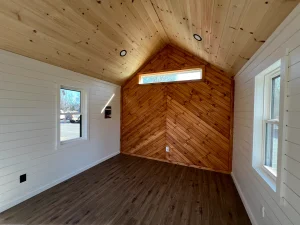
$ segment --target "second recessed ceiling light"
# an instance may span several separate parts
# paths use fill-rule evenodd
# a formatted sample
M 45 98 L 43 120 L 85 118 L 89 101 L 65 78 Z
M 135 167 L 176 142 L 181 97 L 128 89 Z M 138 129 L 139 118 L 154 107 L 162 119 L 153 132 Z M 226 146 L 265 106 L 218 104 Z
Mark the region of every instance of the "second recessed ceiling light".
M 202 41 L 202 37 L 200 35 L 196 34 L 194 34 L 193 37 L 198 41 Z
M 122 50 L 121 52 L 120 50 L 120 56 L 122 57 L 126 56 L 127 52 L 126 50 Z

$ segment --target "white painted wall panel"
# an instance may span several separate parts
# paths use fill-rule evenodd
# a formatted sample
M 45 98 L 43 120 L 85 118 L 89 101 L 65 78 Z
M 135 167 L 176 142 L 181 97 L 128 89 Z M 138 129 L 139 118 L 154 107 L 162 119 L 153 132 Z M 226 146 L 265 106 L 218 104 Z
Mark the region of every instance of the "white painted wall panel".
M 277 29 L 266 42 L 241 70 L 235 77 L 235 111 L 233 155 L 233 177 L 251 218 L 253 224 L 264 225 L 269 225 L 278 224 L 285 225 L 289 224 L 300 225 L 300 94 L 300 8 L 299 4 L 294 10 Z M 282 189 L 282 200 L 278 192 L 276 194 L 252 167 L 253 136 L 254 94 L 254 77 L 279 59 L 284 57 L 288 47 L 290 55 L 289 70 L 289 75 L 290 79 L 288 85 L 287 120 L 283 127 L 286 131 L 284 139 L 285 140 L 282 171 L 284 171 L 280 186 Z M 262 205 L 265 207 L 266 216 L 263 218 L 261 212 Z
M 0 50 L 0 212 L 90 167 L 120 152 L 120 86 L 109 83 L 80 74 L 8 52 Z M 86 89 L 88 94 L 89 140 L 69 146 L 64 146 L 60 149 L 56 149 L 57 113 L 57 102 L 58 88 L 61 85 Z M 101 111 L 112 94 L 116 95 L 110 104 L 112 108 L 112 119 L 105 119 Z M 19 175 L 27 173 L 27 181 L 21 184 L 19 182 Z

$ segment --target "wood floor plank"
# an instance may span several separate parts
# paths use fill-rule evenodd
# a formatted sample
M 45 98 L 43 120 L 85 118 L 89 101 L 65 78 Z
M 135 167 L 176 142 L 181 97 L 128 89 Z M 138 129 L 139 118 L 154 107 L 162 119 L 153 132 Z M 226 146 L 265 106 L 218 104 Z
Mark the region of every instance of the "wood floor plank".
M 247 225 L 251 224 L 231 177 L 229 175 L 182 166 L 126 155 L 118 155 L 46 191 L 0 214 L 0 224 L 89 224 L 132 225 L 136 224 L 143 225 L 159 224 L 190 225 L 198 224 L 217 225 L 227 224 L 236 225 Z

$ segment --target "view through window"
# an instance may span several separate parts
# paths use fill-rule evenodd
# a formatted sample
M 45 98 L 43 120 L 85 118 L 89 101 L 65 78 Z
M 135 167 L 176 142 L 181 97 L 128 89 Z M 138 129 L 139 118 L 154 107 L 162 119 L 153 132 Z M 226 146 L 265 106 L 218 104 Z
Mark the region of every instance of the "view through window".
M 64 88 L 61 88 L 60 91 L 60 141 L 62 142 L 74 139 L 77 139 L 82 137 L 82 118 L 81 109 L 82 105 L 81 98 L 81 91 L 76 90 L 72 90 Z
M 146 84 L 157 83 L 172 82 L 185 81 L 198 80 L 202 79 L 202 69 L 199 69 L 195 70 L 191 70 L 175 72 L 169 72 L 157 74 L 152 74 L 140 75 L 139 85 L 140 84 Z
M 278 141 L 279 114 L 280 92 L 280 75 L 278 76 L 269 78 L 270 80 L 269 82 L 272 88 L 268 89 L 270 96 L 269 100 L 270 99 L 268 103 L 269 105 L 267 113 L 269 117 L 266 121 L 265 147 L 265 151 L 264 164 L 274 175 L 277 175 L 277 169 Z

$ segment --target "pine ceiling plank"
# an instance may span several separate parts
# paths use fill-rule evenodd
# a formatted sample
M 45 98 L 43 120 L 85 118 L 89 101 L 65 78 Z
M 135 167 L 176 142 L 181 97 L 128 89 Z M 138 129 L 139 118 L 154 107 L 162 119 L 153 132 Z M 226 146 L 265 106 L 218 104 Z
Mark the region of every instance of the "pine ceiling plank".
M 76 46 L 86 48 L 90 51 L 97 52 L 95 51 L 100 50 L 100 46 L 97 46 L 97 42 L 93 38 L 95 34 L 92 31 L 93 27 L 79 16 L 70 8 L 66 5 L 59 3 L 61 2 L 56 0 L 48 2 L 44 1 L 36 1 L 38 2 L 30 1 L 16 1 L 22 9 L 20 12 L 21 22 L 28 23 L 33 27 L 37 27 L 42 31 L 48 35 L 53 36 L 59 40 L 59 37 L 64 37 L 66 38 L 60 41 Z M 108 47 L 113 47 L 113 43 L 112 38 L 114 36 L 106 37 L 100 34 L 99 38 L 105 43 L 105 48 L 102 48 L 102 51 Z M 68 19 L 69 17 L 73 18 L 76 22 L 76 23 Z M 108 30 L 106 34 L 112 33 Z M 33 10 L 35 6 L 37 10 Z
M 250 0 L 231 0 L 231 2 L 226 20 L 224 27 L 224 31 L 222 36 L 221 37 L 221 41 L 220 46 L 217 53 L 216 62 L 218 66 L 219 64 L 221 68 L 226 68 L 226 70 L 230 70 L 231 65 L 228 65 L 225 60 L 226 56 L 233 41 L 234 35 L 237 29 L 239 29 L 242 17 L 247 5 L 249 4 Z
M 198 1 L 194 0 L 189 3 L 195 7 L 196 5 L 200 9 L 197 13 L 201 14 L 200 15 L 201 26 L 201 33 L 197 33 L 197 31 L 187 31 L 186 35 L 190 37 L 189 38 L 185 40 L 185 44 L 184 49 L 185 49 L 199 57 L 203 58 L 204 60 L 209 61 L 210 52 L 209 51 L 210 44 L 209 39 L 210 39 L 211 31 L 212 28 L 211 23 L 213 15 L 213 9 L 214 1 L 208 0 L 204 0 Z M 201 42 L 197 41 L 193 38 L 193 37 L 194 32 L 200 35 L 203 39 Z M 196 44 L 201 46 L 202 48 L 202 53 L 197 52 L 197 49 L 192 48 L 192 44 Z M 198 22 L 193 19 L 195 15 L 191 15 L 191 17 L 189 18 L 183 17 L 184 21 L 188 20 L 189 21 L 193 21 L 197 26 Z
M 176 20 L 176 13 L 174 10 L 167 1 L 151 0 L 151 1 L 161 23 L 170 41 L 175 37 L 173 37 L 175 34 L 173 29 L 175 29 L 177 28 L 171 25 L 176 24 L 177 24 Z
M 121 4 L 117 1 L 114 2 L 104 1 L 103 0 L 101 4 L 97 4 L 94 0 L 93 3 L 97 5 L 89 5 L 89 1 L 77 1 L 74 5 L 74 1 L 66 0 L 62 0 L 79 15 L 81 16 L 83 21 L 87 21 L 94 28 L 98 27 L 99 33 L 102 37 L 98 39 L 99 44 L 101 44 L 104 48 L 106 43 L 102 43 L 103 38 L 107 35 L 106 39 L 114 41 L 114 46 L 118 45 L 123 47 L 124 49 L 128 49 L 128 52 L 131 51 L 132 59 L 136 58 L 137 60 L 143 54 L 147 53 L 146 45 L 139 45 L 139 43 L 144 36 L 142 31 L 140 29 L 144 29 L 144 24 L 138 23 L 139 19 L 138 17 L 135 22 L 132 22 L 132 13 L 127 11 L 125 4 Z M 114 22 L 111 22 L 110 16 L 114 15 Z M 133 53 L 132 48 L 137 50 Z M 139 29 L 138 26 L 143 27 Z M 119 48 L 118 51 L 123 50 Z M 117 56 L 120 54 L 113 54 Z M 109 54 L 113 55 L 110 51 Z M 125 61 L 122 57 L 121 59 Z M 131 31 L 135 31 L 134 33 Z
M 111 1 L 98 3 L 98 1 L 89 1 L 91 5 L 90 12 L 96 10 L 92 19 L 88 17 L 87 18 L 90 23 L 93 23 L 93 18 L 96 22 L 98 20 L 97 16 L 101 16 L 101 21 L 105 21 L 106 23 L 110 25 L 115 32 L 114 36 L 122 38 L 117 44 L 123 46 L 118 49 L 118 52 L 123 49 L 127 49 L 129 55 L 125 58 L 120 58 L 118 54 L 115 54 L 120 59 L 116 61 L 123 61 L 121 69 L 130 74 L 134 73 L 138 67 L 140 67 L 144 61 L 145 61 L 153 54 L 164 45 L 159 34 L 156 31 L 155 26 L 148 26 L 144 23 L 139 14 L 133 7 L 129 7 L 126 2 L 122 1 Z M 103 26 L 99 24 L 99 30 L 105 34 L 110 32 L 103 32 Z M 76 9 L 76 10 L 82 13 L 84 7 L 82 6 Z M 111 23 L 111 17 L 113 13 L 115 22 Z M 127 42 L 128 43 L 124 43 L 124 39 L 127 37 L 129 38 Z M 98 12 L 100 6 L 105 9 L 100 11 L 101 13 Z M 153 30 L 148 31 L 144 29 L 151 27 Z M 66 1 L 70 4 L 72 4 L 72 1 Z M 135 63 L 133 63 L 133 60 L 139 60 Z M 122 75 L 124 71 L 120 71 L 121 75 Z M 157 42 L 156 46 L 152 44 Z M 114 54 L 110 52 L 109 52 L 108 54 Z M 130 3 L 131 5 L 136 3 Z M 147 41 L 151 39 L 151 41 Z M 126 71 L 128 69 L 130 71 Z
M 250 59 L 252 55 L 256 52 L 256 49 L 259 49 L 277 27 L 277 23 L 279 25 L 294 7 L 295 1 L 274 1 L 268 11 L 264 16 L 261 21 L 257 27 L 253 32 L 253 38 L 250 38 L 244 48 L 240 51 L 240 55 L 244 57 L 237 58 L 233 65 L 232 71 L 235 75 L 242 67 L 245 63 L 245 59 Z
M 180 47 L 186 48 L 186 39 L 191 40 L 192 35 L 188 35 L 191 33 L 190 28 L 192 26 L 188 17 L 189 11 L 187 8 L 190 7 L 186 5 L 188 5 L 189 1 L 184 2 L 187 4 L 182 4 L 182 1 L 174 1 L 170 0 L 164 1 L 152 0 L 155 9 L 166 31 L 171 43 Z
M 190 21 L 192 22 L 191 30 L 187 30 L 185 33 L 186 38 L 184 38 L 184 42 L 180 40 L 176 40 L 174 43 L 186 50 L 203 59 L 207 61 L 209 60 L 209 53 L 208 49 L 210 44 L 209 39 L 211 32 L 211 20 L 213 12 L 213 7 L 214 1 L 208 0 L 203 0 L 199 1 L 193 0 L 189 0 L 188 2 L 190 6 L 189 8 L 191 13 L 182 16 L 180 23 L 186 23 Z M 193 34 L 199 34 L 203 38 L 201 42 L 197 41 L 193 38 Z M 183 8 L 184 2 L 180 1 L 181 6 L 177 6 Z M 183 42 L 180 46 L 177 42 Z M 197 10 L 190 10 L 195 8 Z M 193 46 L 198 46 L 198 48 Z
M 212 31 L 209 42 L 210 42 L 209 50 L 210 54 L 209 60 L 214 62 L 217 57 L 219 46 L 224 29 L 226 20 L 228 15 L 230 3 L 230 0 L 215 0 L 214 6 L 214 10 L 212 22 Z
M 180 7 L 183 9 L 183 23 L 187 24 L 189 28 L 185 33 L 184 41 L 185 41 L 183 48 L 197 56 L 207 61 L 209 56 L 206 51 L 205 46 L 206 41 L 202 41 L 200 42 L 195 40 L 193 36 L 195 34 L 202 34 L 203 30 L 201 21 L 203 20 L 201 11 L 199 12 L 198 13 L 198 9 L 202 9 L 201 5 L 202 3 L 201 1 L 189 0 L 187 0 L 185 4 Z M 198 24 L 198 20 L 200 20 L 199 22 L 199 26 L 197 26 L 194 24 Z M 195 27 L 199 27 L 200 28 L 198 29 Z
M 122 46 L 113 49 L 117 51 L 117 55 L 113 52 L 108 52 L 108 55 L 114 55 L 120 59 L 118 61 L 122 61 L 122 67 L 119 68 L 130 74 L 134 73 L 138 67 L 160 48 L 164 45 L 159 34 L 156 31 L 155 26 L 146 25 L 146 24 L 141 17 L 138 12 L 134 7 L 129 7 L 126 2 L 112 1 L 104 2 L 100 4 L 94 1 L 82 1 L 86 4 L 73 6 L 71 1 L 66 1 L 77 13 L 81 14 L 84 13 L 85 18 L 89 23 L 94 24 L 98 21 L 100 21 L 99 30 L 104 34 L 108 34 L 109 32 L 106 28 L 104 31 L 104 23 L 111 27 L 114 32 L 113 36 L 120 37 L 120 41 L 114 43 Z M 118 52 L 123 49 L 127 49 L 129 55 L 124 58 L 120 58 Z M 113 11 L 115 23 L 111 23 L 110 16 L 111 18 L 112 12 Z M 157 48 L 152 42 L 157 43 Z M 101 7 L 101 13 L 99 13 L 99 7 Z M 147 30 L 147 28 L 151 28 L 153 30 Z M 123 75 L 123 71 L 119 72 Z M 134 2 L 129 4 L 135 4 Z M 102 45 L 105 46 L 104 42 Z M 83 10 L 88 9 L 90 10 Z
M 38 1 L 15 0 L 13 1 L 1 1 L 0 11 L 10 19 L 15 19 L 13 27 L 10 20 L 5 20 L 12 31 L 19 35 L 24 41 L 20 41 L 15 38 L 7 40 L 4 47 L 4 42 L 0 43 L 0 48 L 17 53 L 55 65 L 86 74 L 101 79 L 113 82 L 118 84 L 122 83 L 133 73 L 153 54 L 163 47 L 165 43 L 151 20 L 144 20 L 142 13 L 146 11 L 141 4 L 132 7 L 133 2 L 125 1 L 103 1 L 99 4 L 100 1 L 72 1 L 52 0 Z M 25 44 L 28 40 L 32 40 L 36 45 L 30 46 L 34 48 L 31 52 Z M 119 52 L 123 49 L 128 50 L 128 55 L 123 58 L 119 56 Z M 27 35 L 20 35 L 20 27 L 25 26 Z M 44 47 L 49 50 L 41 52 Z M 5 39 L 5 35 L 1 35 L 1 38 Z M 124 13 L 129 18 L 125 19 Z
M 243 49 L 249 39 L 252 38 L 253 32 L 259 25 L 271 6 L 273 1 L 274 1 L 275 4 L 277 2 L 273 0 L 268 1 L 268 5 L 266 1 L 257 0 L 252 0 L 248 6 L 246 11 L 244 12 L 241 24 L 240 25 L 235 32 L 235 36 L 233 42 L 235 43 L 231 43 L 230 46 L 229 50 L 226 57 L 226 63 L 232 67 L 234 63 L 235 59 L 239 57 L 245 59 L 246 62 L 249 59 L 240 54 L 242 49 Z
M 144 4 L 142 5 L 144 6 L 146 13 L 141 14 L 144 16 L 148 16 L 151 19 L 154 24 L 155 28 L 156 26 L 157 31 L 161 36 L 165 43 L 169 43 L 169 39 L 166 33 L 164 28 L 161 23 L 159 18 L 152 4 L 151 0 L 140 0 L 136 2 L 138 4 L 137 8 L 141 8 L 140 5 L 140 4 Z M 148 15 L 145 14 L 147 13 Z
M 8 43 L 19 42 L 17 43 L 22 44 L 24 49 L 32 50 L 36 53 L 34 54 L 41 53 L 44 55 L 46 60 L 48 54 L 51 56 L 63 54 L 60 50 L 59 54 L 58 52 L 60 49 L 68 47 L 52 38 L 41 33 L 37 35 L 33 32 L 33 28 L 16 22 L 7 17 L 0 13 L 0 18 L 4 23 L 0 23 L 0 29 L 4 32 L 1 38 L 6 39 Z M 62 59 L 61 57 L 62 62 L 67 62 L 70 57 L 72 61 L 76 60 L 76 63 L 79 63 L 79 66 L 83 66 L 86 62 L 82 59 L 87 57 L 80 52 L 76 52 L 80 55 L 76 55 L 72 53 L 73 54 L 66 54 Z M 7 24 L 9 24 L 13 27 L 19 28 L 17 32 L 13 31 Z M 44 45 L 46 41 L 47 45 Z
M 0 25 L 1 39 L 0 48 L 20 54 L 35 59 L 118 84 L 123 83 L 138 71 L 140 67 L 167 44 L 177 46 L 196 56 L 211 63 L 211 67 L 218 68 L 219 73 L 225 70 L 227 74 L 235 75 L 298 3 L 298 0 L 201 0 L 61 0 L 0 0 L 1 26 Z M 200 35 L 204 40 L 198 42 L 192 37 L 195 33 Z M 120 57 L 119 52 L 124 49 L 129 53 L 124 57 Z M 8 34 L 4 32 L 9 28 Z
M 88 67 L 90 68 L 94 66 L 90 63 L 93 61 L 92 60 L 96 61 L 94 64 L 95 67 L 102 60 L 96 59 L 95 55 L 90 55 L 86 54 L 86 56 L 81 56 L 85 51 L 80 51 L 76 48 L 72 48 L 67 45 L 61 45 L 66 42 L 62 42 L 59 43 L 56 41 L 60 39 L 56 37 L 51 38 L 52 35 L 48 36 L 48 37 L 41 32 L 35 28 L 34 23 L 32 27 L 25 31 L 30 34 L 30 37 L 26 38 L 26 41 L 32 40 L 35 45 L 31 44 L 30 49 L 39 49 L 39 51 L 45 47 L 51 46 L 53 41 L 54 45 L 54 51 L 47 56 L 43 58 L 47 62 L 54 56 L 58 57 L 60 62 L 64 62 L 69 56 L 71 62 L 75 63 L 78 66 L 83 67 L 85 66 L 81 66 L 82 62 L 85 64 L 89 63 Z M 27 26 L 23 23 L 30 21 L 29 17 L 24 17 L 27 19 L 24 19 L 23 15 L 27 16 L 25 7 L 21 6 L 20 5 L 21 9 L 19 15 L 21 19 L 21 23 L 17 19 L 17 15 L 12 15 L 19 24 L 14 24 L 9 27 L 17 27 L 19 33 L 22 27 L 18 25 Z M 102 67 L 101 69 L 97 66 L 95 69 L 102 72 Z M 35 18 L 35 22 L 36 21 L 42 20 L 42 17 L 39 18 Z M 44 45 L 45 41 L 49 43 L 50 38 L 50 44 Z M 74 59 L 78 59 L 80 62 L 74 62 Z M 41 38 L 40 45 L 38 45 L 40 37 Z M 23 47 L 28 47 L 28 45 L 24 44 Z M 106 60 L 101 63 L 104 64 L 108 60 Z M 4 5 L 3 3 L 1 9 L 3 10 Z M 69 69 L 71 68 L 66 66 L 64 67 Z M 63 33 L 71 33 L 69 32 L 60 32 Z M 45 26 L 41 26 L 41 28 L 45 28 Z M 56 32 L 52 32 L 53 34 L 57 34 Z M 110 71 L 110 74 L 112 75 L 114 74 Z M 94 77 L 100 78 L 98 75 Z M 44 49 L 42 53 L 45 53 Z M 52 27 L 57 27 L 56 25 Z M 92 59 L 89 59 L 89 55 L 90 57 Z M 109 69 L 111 70 L 113 67 Z M 8 11 L 3 11 L 6 12 Z
M 193 38 L 194 37 L 190 34 L 193 34 L 192 25 L 191 12 L 191 8 L 192 6 L 193 7 L 193 1 L 191 6 L 191 2 L 190 1 L 186 1 L 185 4 L 183 4 L 180 8 L 180 1 L 182 0 L 177 0 L 177 4 L 178 8 L 179 9 L 182 16 L 183 21 L 182 22 L 185 27 L 186 27 L 186 31 L 184 33 L 183 31 L 184 37 L 185 42 L 190 42 L 192 47 L 194 48 L 196 42 L 191 42 L 191 41 Z
M 201 9 L 202 21 L 202 29 L 203 33 L 201 35 L 203 39 L 205 51 L 207 53 L 207 57 L 206 61 L 209 61 L 210 49 L 210 38 L 212 31 L 212 20 L 213 16 L 214 4 L 215 0 L 201 0 L 201 2 L 203 2 Z
M 18 53 L 22 55 L 34 54 L 36 58 L 41 59 L 46 62 L 55 61 L 56 65 L 69 69 L 76 71 L 76 67 L 81 72 L 85 70 L 84 68 L 88 66 L 88 70 L 91 76 L 101 79 L 104 77 L 91 72 L 92 69 L 97 70 L 102 70 L 98 61 L 93 63 L 94 58 L 89 59 L 89 55 L 84 54 L 83 52 L 76 49 L 73 49 L 66 45 L 40 32 L 38 33 L 33 32 L 34 28 L 21 24 L 9 18 L 4 16 L 0 12 L 0 17 L 2 22 L 0 28 L 3 32 L 1 44 L 3 49 L 14 49 L 14 52 Z M 109 71 L 111 75 L 110 81 L 115 80 L 111 78 L 119 74 L 110 70 L 113 68 L 110 68 Z M 12 26 L 18 28 L 17 32 L 13 31 L 10 27 Z M 15 47 L 15 43 L 22 45 L 22 49 Z M 11 24 L 8 26 L 5 24 Z
M 188 0 L 190 13 L 190 20 L 189 20 L 192 24 L 192 33 L 195 34 L 202 34 L 202 26 L 201 7 L 201 1 Z M 194 54 L 204 59 L 203 55 L 206 55 L 206 53 L 204 50 L 204 46 L 202 42 L 196 41 L 195 42 L 192 38 L 193 42 L 189 42 L 193 44 Z

